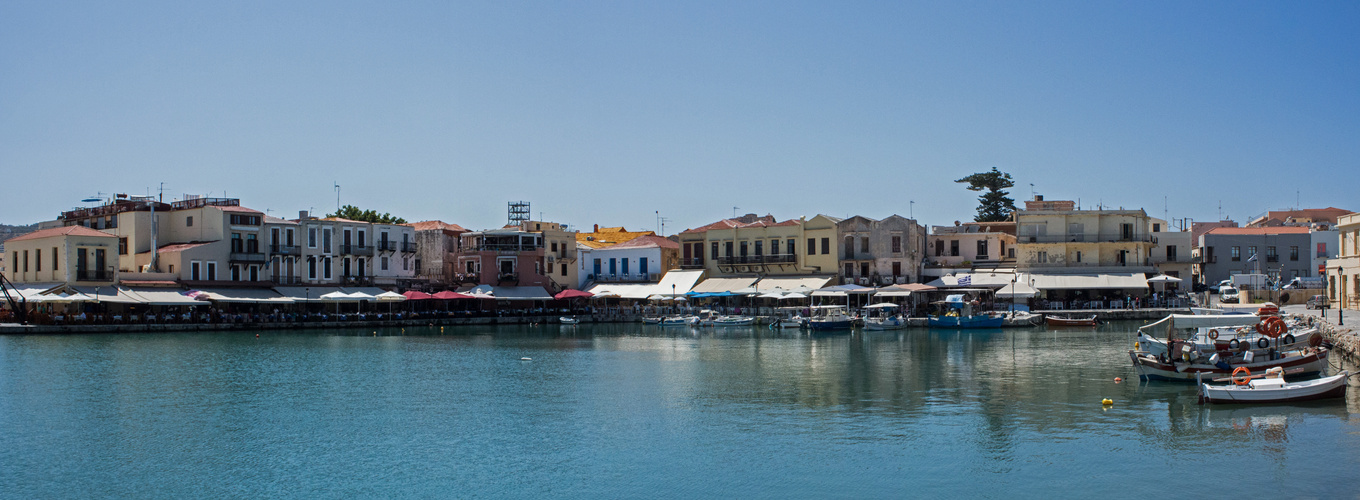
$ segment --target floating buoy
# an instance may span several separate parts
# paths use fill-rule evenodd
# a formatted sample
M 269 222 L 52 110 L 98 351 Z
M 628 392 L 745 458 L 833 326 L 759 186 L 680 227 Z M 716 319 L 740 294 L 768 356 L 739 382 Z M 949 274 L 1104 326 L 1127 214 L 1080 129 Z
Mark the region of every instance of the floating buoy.
M 520 360 L 523 361 L 530 361 L 533 360 L 529 357 L 521 357 Z
M 1120 377 L 1116 377 L 1114 380 L 1115 383 L 1121 383 L 1123 379 Z
M 1105 405 L 1111 405 L 1113 404 L 1113 400 L 1108 398 L 1106 398 L 1102 400 L 1102 404 Z
M 254 336 L 257 338 L 261 337 L 260 336 L 258 333 Z

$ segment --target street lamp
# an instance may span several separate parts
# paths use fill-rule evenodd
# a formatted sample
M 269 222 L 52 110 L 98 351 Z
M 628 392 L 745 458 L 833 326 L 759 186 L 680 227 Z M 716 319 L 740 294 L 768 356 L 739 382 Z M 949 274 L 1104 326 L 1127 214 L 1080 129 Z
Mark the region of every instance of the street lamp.
M 1342 298 L 1340 305 L 1338 307 L 1338 326 L 1344 326 L 1344 312 L 1345 296 L 1344 281 L 1338 280 L 1341 284 L 1341 293 L 1337 295 Z M 1338 275 L 1344 277 L 1344 270 L 1338 265 Z
M 308 306 L 310 299 L 310 287 L 304 287 L 305 294 L 305 298 L 303 308 L 304 309 L 303 320 L 306 321 L 308 314 Z

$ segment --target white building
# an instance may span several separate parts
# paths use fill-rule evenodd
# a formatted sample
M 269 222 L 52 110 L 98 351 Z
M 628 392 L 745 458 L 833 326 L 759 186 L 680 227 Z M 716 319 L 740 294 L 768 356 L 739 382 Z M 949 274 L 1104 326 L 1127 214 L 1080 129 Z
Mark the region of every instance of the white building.
M 403 285 L 416 277 L 415 260 L 417 254 L 414 226 L 405 224 L 390 224 L 376 223 L 371 226 L 376 238 L 376 251 L 372 273 L 374 285 L 387 287 Z

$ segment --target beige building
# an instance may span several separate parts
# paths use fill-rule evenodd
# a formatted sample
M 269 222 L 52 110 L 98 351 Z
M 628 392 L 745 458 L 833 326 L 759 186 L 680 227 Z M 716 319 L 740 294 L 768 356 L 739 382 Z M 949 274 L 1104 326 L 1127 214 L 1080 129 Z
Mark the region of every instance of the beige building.
M 14 283 L 41 283 L 83 285 L 108 285 L 118 281 L 119 273 L 116 256 L 119 238 L 101 231 L 81 226 L 66 226 L 35 231 L 6 241 L 5 248 L 9 263 L 5 278 Z
M 1192 273 L 1192 263 L 1191 259 L 1195 245 L 1191 237 L 1192 233 L 1188 230 L 1171 228 L 1165 220 L 1148 217 L 1148 231 L 1152 238 L 1154 245 L 1150 258 L 1151 265 L 1155 268 L 1157 273 L 1182 279 L 1180 286 L 1184 289 L 1190 289 L 1194 281 Z
M 882 285 L 911 283 L 920 281 L 921 266 L 926 243 L 925 228 L 913 220 L 897 215 L 892 215 L 886 218 L 878 220 L 862 216 L 854 216 L 837 222 L 840 256 L 841 278 L 843 282 L 864 285 Z
M 1041 196 L 1034 201 L 1026 202 L 1026 208 L 1015 213 L 1017 229 L 1016 257 L 1019 270 L 1040 272 L 1105 272 L 1138 273 L 1154 272 L 1150 257 L 1153 245 L 1149 219 L 1144 210 L 1078 210 L 1073 201 L 1044 201 Z
M 1334 307 L 1350 309 L 1360 309 L 1360 212 L 1338 217 L 1336 227 L 1339 233 L 1339 245 L 1337 257 L 1326 261 L 1326 284 L 1328 296 Z
M 697 228 L 687 230 L 679 234 L 681 265 L 683 269 L 704 269 L 709 277 L 787 275 L 833 275 L 837 273 L 839 261 L 837 219 L 822 215 L 808 219 L 804 218 L 776 221 L 770 214 L 759 218 L 753 213 L 738 218 L 726 219 Z
M 933 226 L 927 240 L 923 274 L 931 278 L 936 278 L 961 272 L 972 272 L 980 270 L 1014 269 L 1016 260 L 1016 233 L 1015 222 L 979 222 L 957 223 L 952 226 Z

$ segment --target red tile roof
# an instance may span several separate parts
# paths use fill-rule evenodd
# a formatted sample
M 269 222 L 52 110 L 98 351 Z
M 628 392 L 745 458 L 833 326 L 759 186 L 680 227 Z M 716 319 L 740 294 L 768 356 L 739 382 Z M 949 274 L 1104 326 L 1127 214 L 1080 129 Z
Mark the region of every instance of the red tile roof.
M 776 222 L 773 216 L 767 215 L 758 219 L 753 222 L 746 223 L 735 219 L 726 219 L 703 226 L 684 231 L 681 233 L 697 233 L 706 232 L 710 230 L 716 230 L 736 228 L 761 227 L 774 227 L 796 225 L 800 222 L 796 219 L 792 219 L 781 222 Z
M 20 241 L 67 235 L 72 236 L 81 236 L 102 237 L 117 238 L 114 235 L 86 227 L 73 225 L 40 230 L 6 240 L 6 243 Z
M 234 212 L 249 213 L 262 214 L 262 212 L 244 207 L 240 206 L 235 206 L 230 205 L 226 206 L 216 206 L 224 212 Z
M 1274 227 L 1221 227 L 1213 229 L 1204 234 L 1227 235 L 1264 235 L 1287 234 L 1307 234 L 1310 232 L 1308 227 L 1284 226 L 1276 226 Z
M 679 244 L 666 238 L 653 235 L 644 235 L 625 242 L 607 247 L 605 249 L 645 248 L 650 248 L 654 247 L 675 249 L 679 249 Z
M 456 224 L 446 223 L 441 221 L 433 220 L 431 221 L 422 221 L 409 224 L 413 228 L 418 231 L 429 230 L 443 230 L 457 232 L 468 232 L 468 230 Z
M 1285 220 L 1289 218 L 1304 218 L 1316 221 L 1324 221 L 1335 223 L 1338 217 L 1344 215 L 1351 213 L 1352 211 L 1333 207 L 1326 208 L 1292 210 L 1280 211 L 1268 211 L 1266 218 L 1271 219 Z

